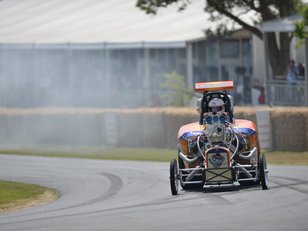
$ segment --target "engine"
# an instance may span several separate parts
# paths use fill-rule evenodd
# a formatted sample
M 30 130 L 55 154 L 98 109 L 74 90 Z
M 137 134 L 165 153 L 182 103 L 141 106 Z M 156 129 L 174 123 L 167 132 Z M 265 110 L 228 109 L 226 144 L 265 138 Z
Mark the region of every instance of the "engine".
M 229 146 L 232 140 L 233 133 L 231 129 L 228 125 L 226 118 L 227 118 L 225 114 L 223 114 L 219 116 L 215 115 L 214 116 L 210 115 L 205 116 L 205 125 L 204 134 L 207 138 L 206 149 L 210 148 L 216 145 Z

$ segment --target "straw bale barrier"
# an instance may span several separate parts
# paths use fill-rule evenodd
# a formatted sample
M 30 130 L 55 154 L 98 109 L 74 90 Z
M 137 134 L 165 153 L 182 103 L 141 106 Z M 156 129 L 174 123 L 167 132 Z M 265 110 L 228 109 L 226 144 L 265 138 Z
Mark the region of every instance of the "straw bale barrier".
M 46 145 L 50 146 L 54 145 L 83 146 L 99 146 L 108 145 L 109 139 L 115 139 L 117 146 L 171 148 L 176 150 L 177 142 L 177 133 L 180 127 L 185 124 L 197 121 L 199 116 L 193 108 L 151 108 L 129 109 L 108 109 L 74 108 L 47 108 L 25 109 L 16 109 L 0 108 L 0 148 L 31 146 L 36 145 Z M 270 115 L 272 131 L 273 149 L 277 150 L 294 151 L 301 151 L 308 150 L 308 108 L 283 107 L 271 108 L 265 107 L 261 108 L 255 107 L 236 107 L 234 114 L 235 118 L 244 119 L 248 119 L 256 122 L 256 110 L 270 110 Z M 108 125 L 107 114 L 116 122 L 112 125 Z M 115 131 L 114 135 L 110 131 L 110 129 Z
M 286 150 L 299 151 L 308 150 L 308 107 L 301 108 L 287 107 L 285 108 L 278 108 L 271 111 L 271 116 L 273 135 L 272 134 L 273 144 L 273 149 L 288 151 Z

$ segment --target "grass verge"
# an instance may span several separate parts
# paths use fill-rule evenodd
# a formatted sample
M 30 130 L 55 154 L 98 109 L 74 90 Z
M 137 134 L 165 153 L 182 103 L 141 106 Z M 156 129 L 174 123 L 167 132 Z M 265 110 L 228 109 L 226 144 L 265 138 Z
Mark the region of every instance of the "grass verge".
M 166 149 L 144 148 L 123 148 L 101 147 L 86 147 L 82 146 L 80 147 L 38 147 L 32 148 L 14 149 L 0 150 L 0 154 L 9 154 L 20 155 L 39 156 L 54 157 L 77 158 L 97 159 L 110 160 L 117 160 L 152 161 L 156 161 L 161 162 L 168 161 L 172 158 L 176 157 L 176 150 Z
M 13 211 L 19 209 L 31 207 L 38 205 L 44 204 L 55 200 L 59 196 L 56 190 L 49 189 L 38 185 L 31 184 L 27 184 L 18 182 L 0 181 L 0 211 L 1 213 Z
M 98 159 L 111 160 L 157 161 L 162 162 L 169 162 L 172 158 L 176 158 L 177 154 L 177 150 L 169 149 L 143 148 L 122 148 L 100 147 L 45 147 L 39 148 L 35 148 L 31 148 L 0 150 L 0 154 L 12 154 L 25 155 L 38 156 L 55 157 L 78 158 Z M 308 166 L 308 152 L 289 152 L 275 151 L 273 152 L 265 151 L 263 152 L 266 156 L 268 164 L 277 165 L 303 165 Z

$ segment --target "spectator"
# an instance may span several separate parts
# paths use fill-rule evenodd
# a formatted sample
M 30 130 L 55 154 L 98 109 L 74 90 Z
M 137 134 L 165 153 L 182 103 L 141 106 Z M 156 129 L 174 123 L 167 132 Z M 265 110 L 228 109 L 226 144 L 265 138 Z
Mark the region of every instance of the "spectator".
M 261 104 L 265 104 L 265 96 L 264 87 L 262 86 L 260 86 L 259 91 L 260 89 L 260 94 L 258 98 L 258 103 Z
M 292 85 L 296 84 L 297 76 L 297 68 L 296 68 L 294 60 L 290 60 L 288 63 L 287 74 L 287 79 L 288 83 Z
M 305 75 L 305 69 L 302 63 L 299 63 L 297 67 L 298 77 L 298 79 L 304 79 Z

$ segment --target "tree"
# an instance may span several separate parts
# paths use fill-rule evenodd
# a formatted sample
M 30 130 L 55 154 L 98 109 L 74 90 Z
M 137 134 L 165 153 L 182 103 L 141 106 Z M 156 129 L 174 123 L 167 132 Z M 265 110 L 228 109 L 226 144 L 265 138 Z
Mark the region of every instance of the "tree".
M 161 87 L 164 91 L 164 94 L 162 94 L 162 100 L 163 98 L 165 104 L 169 106 L 186 106 L 189 101 L 191 100 L 193 93 L 193 92 L 189 87 L 187 83 L 185 82 L 184 77 L 178 74 L 174 71 L 170 73 L 166 73 L 164 76 L 164 81 L 161 85 Z
M 300 46 L 304 43 L 304 39 L 307 38 L 308 38 L 308 6 L 306 6 L 301 9 L 300 14 L 302 15 L 303 19 L 295 24 L 295 31 L 294 33 L 295 35 L 299 40 L 298 46 Z
M 219 33 L 227 31 L 226 24 L 226 20 L 230 20 L 248 30 L 259 38 L 264 40 L 262 31 L 256 25 L 266 21 L 282 18 L 297 13 L 299 8 L 302 4 L 301 0 L 205 0 L 205 12 L 210 13 L 212 22 L 218 20 L 222 23 L 218 27 L 218 31 Z M 266 35 L 267 39 L 269 60 L 274 76 L 278 75 L 282 75 L 285 71 L 287 61 L 290 59 L 290 45 L 293 35 L 292 33 L 280 32 L 278 38 L 275 32 L 271 32 Z M 191 0 L 137 0 L 136 6 L 143 10 L 149 14 L 155 14 L 161 8 L 167 7 L 172 4 L 179 3 L 179 10 L 183 10 L 190 4 Z M 245 20 L 241 19 L 241 15 L 249 12 L 253 12 L 258 16 L 253 25 L 246 22 Z

